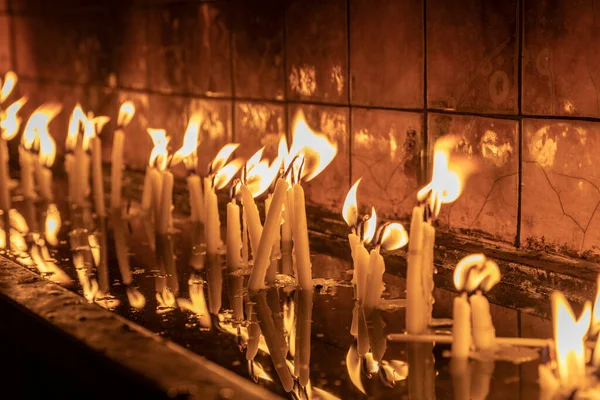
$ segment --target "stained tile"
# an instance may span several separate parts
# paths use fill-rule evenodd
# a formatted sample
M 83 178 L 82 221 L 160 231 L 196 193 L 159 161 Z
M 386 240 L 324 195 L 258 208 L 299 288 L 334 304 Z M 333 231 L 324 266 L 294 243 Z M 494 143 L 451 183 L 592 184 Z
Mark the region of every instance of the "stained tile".
M 328 136 L 329 140 L 337 144 L 337 155 L 324 171 L 311 181 L 303 184 L 305 190 L 307 203 L 319 205 L 335 212 L 341 212 L 343 202 L 349 187 L 349 152 L 348 109 L 341 107 L 317 106 L 291 104 L 289 108 L 288 122 L 291 124 L 297 111 L 302 110 L 311 129 L 324 134 Z M 289 126 L 289 132 L 293 132 L 293 127 Z
M 429 132 L 430 154 L 432 154 L 435 139 L 445 135 L 451 134 L 456 136 L 455 154 L 472 161 L 476 167 L 464 186 L 464 190 L 459 198 L 453 203 L 443 205 L 437 221 L 441 228 L 461 232 L 479 232 L 496 239 L 512 243 L 516 236 L 518 184 L 518 145 L 517 122 L 515 121 L 466 116 L 453 116 L 437 114 L 429 114 Z
M 517 17 L 517 1 L 472 0 L 462 1 L 458 7 L 454 0 L 427 1 L 427 55 L 428 103 L 430 107 L 438 108 L 500 113 L 517 113 Z
M 350 46 L 351 100 L 353 104 L 394 107 L 423 107 L 423 1 L 413 1 L 380 0 L 376 2 L 365 0 L 350 0 Z
M 374 206 L 378 214 L 390 218 L 403 219 L 409 214 L 416 203 L 417 177 L 420 166 L 420 154 L 422 150 L 423 139 L 422 134 L 422 114 L 380 110 L 369 110 L 357 108 L 352 108 L 352 181 L 363 178 L 359 187 L 358 198 L 361 208 L 369 209 Z
M 12 69 L 12 63 L 10 45 L 11 47 L 11 38 L 10 31 L 11 17 L 4 15 L 0 15 L 0 74 Z M 0 3 L 0 10 L 2 6 Z
M 597 154 L 600 150 L 600 142 L 598 135 L 600 124 L 591 122 L 527 120 L 524 122 L 523 153 L 523 178 L 521 243 L 524 247 L 564 252 L 574 255 L 589 254 L 599 254 L 600 238 L 600 219 L 596 213 L 600 199 L 600 172 L 596 167 Z
M 148 22 L 150 28 L 148 32 L 149 80 L 151 89 L 167 93 L 205 94 L 218 96 L 231 94 L 229 32 L 226 21 L 228 17 L 228 2 L 208 3 L 189 3 L 174 3 L 149 9 Z
M 274 99 L 283 99 L 284 95 L 283 41 L 284 19 L 284 12 L 281 1 L 276 0 L 252 0 L 248 1 L 237 2 L 233 15 L 233 59 L 235 96 L 247 98 Z
M 338 102 L 347 102 L 348 93 L 347 58 L 346 0 L 317 0 L 301 1 L 295 0 L 288 8 L 286 14 L 286 38 L 288 99 L 308 99 Z
M 540 114 L 600 116 L 600 94 L 597 89 L 600 82 L 600 53 L 596 50 L 600 44 L 600 11 L 593 0 L 580 0 L 565 2 L 543 0 L 532 2 L 525 2 L 524 19 L 523 107 L 526 113 Z
M 124 29 L 122 43 L 118 48 L 117 77 L 119 86 L 127 88 L 144 89 L 148 87 L 148 65 L 147 60 L 148 56 L 147 29 L 147 10 L 131 9 L 123 17 Z
M 285 134 L 285 127 L 284 123 L 285 111 L 283 106 L 263 103 L 252 103 L 247 102 L 236 104 L 235 121 L 235 141 L 241 145 L 235 154 L 247 158 L 251 157 L 261 147 L 265 146 L 264 156 L 273 159 L 277 156 L 278 145 L 281 135 Z

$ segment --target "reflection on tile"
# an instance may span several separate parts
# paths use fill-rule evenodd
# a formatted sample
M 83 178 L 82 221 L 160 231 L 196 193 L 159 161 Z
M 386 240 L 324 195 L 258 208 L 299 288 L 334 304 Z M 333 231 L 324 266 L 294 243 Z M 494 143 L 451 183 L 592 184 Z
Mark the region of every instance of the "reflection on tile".
M 503 113 L 517 113 L 517 18 L 517 1 L 471 0 L 461 2 L 459 8 L 454 0 L 439 0 L 427 3 L 427 52 L 428 102 L 430 107 Z
M 349 188 L 348 178 L 349 166 L 348 119 L 348 109 L 340 107 L 316 106 L 291 104 L 289 110 L 288 122 L 291 124 L 297 111 L 302 110 L 305 114 L 308 125 L 313 129 L 328 136 L 329 140 L 337 144 L 337 155 L 324 171 L 311 181 L 303 184 L 305 190 L 307 203 L 311 203 L 323 206 L 332 211 L 341 212 L 343 201 Z M 289 126 L 289 132 L 293 132 L 293 127 Z
M 458 137 L 455 152 L 475 162 L 477 168 L 468 180 L 460 197 L 454 203 L 443 205 L 438 220 L 439 226 L 454 231 L 477 231 L 494 238 L 513 243 L 516 234 L 518 186 L 518 148 L 517 121 L 465 116 L 453 116 L 437 114 L 429 114 L 430 151 L 432 151 L 435 139 L 443 135 L 452 134 Z
M 198 166 L 200 174 L 205 174 L 209 164 L 223 145 L 232 142 L 232 131 L 231 102 L 223 100 L 208 100 L 194 99 L 190 101 L 188 114 L 191 115 L 198 113 L 202 116 L 202 124 L 199 137 L 200 143 L 198 154 Z
M 353 104 L 378 106 L 415 107 L 423 107 L 423 25 L 422 21 L 423 9 L 422 0 L 418 1 L 381 0 L 374 2 L 367 0 L 350 0 L 350 33 L 351 100 Z
M 131 9 L 123 18 L 125 29 L 121 44 L 118 48 L 118 82 L 121 87 L 140 89 L 148 88 L 147 53 L 148 49 L 147 44 L 147 12 L 144 10 Z
M 233 47 L 234 64 L 235 96 L 247 98 L 276 99 L 283 99 L 284 91 L 283 46 L 284 12 L 283 8 L 278 0 L 246 0 L 237 4 L 233 13 L 234 18 Z
M 10 34 L 10 30 L 11 18 L 5 15 L 0 15 L 0 74 L 4 74 L 4 73 L 12 68 L 12 63 L 10 49 L 11 38 Z M 2 6 L 0 2 L 0 10 Z
M 285 111 L 283 106 L 265 103 L 237 103 L 235 115 L 235 141 L 241 145 L 236 153 L 239 156 L 247 158 L 251 157 L 261 147 L 265 146 L 264 156 L 272 160 L 277 156 L 278 145 L 281 135 L 285 135 L 284 118 Z
M 325 101 L 346 102 L 348 96 L 347 73 L 346 0 L 310 0 L 308 1 L 294 1 L 287 10 L 286 15 L 287 76 L 288 94 L 289 99 L 316 99 Z
M 380 110 L 369 110 L 352 108 L 352 182 L 362 177 L 358 197 L 361 208 L 368 209 L 373 205 L 378 213 L 389 218 L 403 219 L 410 214 L 416 203 L 417 177 L 420 166 L 420 154 L 423 142 L 422 131 L 422 114 Z
M 524 2 L 525 14 L 523 81 L 523 106 L 525 112 L 539 114 L 600 116 L 600 94 L 597 89 L 600 82 L 600 54 L 597 50 L 600 45 L 600 10 L 593 0 L 569 1 L 542 1 Z
M 600 140 L 598 136 L 600 124 L 587 122 L 571 122 L 532 120 L 526 120 L 524 124 L 523 155 L 522 232 L 521 238 L 522 246 L 578 254 L 584 253 L 589 255 L 600 253 L 600 220 L 596 212 L 600 203 L 600 172 L 596 167 L 596 161 L 600 148 Z
M 136 109 L 134 117 L 125 129 L 126 139 L 124 158 L 124 162 L 129 168 L 141 170 L 145 170 L 148 164 L 148 160 L 152 146 L 152 142 L 147 132 L 149 113 L 149 98 L 147 94 L 143 94 L 132 92 L 123 91 L 118 93 L 118 106 L 125 101 L 133 101 Z M 135 149 L 135 151 L 127 151 L 127 149 Z
M 217 3 L 175 3 L 149 9 L 148 22 L 150 28 L 148 37 L 150 85 L 152 89 L 168 93 L 184 93 L 217 95 L 231 95 L 229 33 L 226 23 L 228 2 Z

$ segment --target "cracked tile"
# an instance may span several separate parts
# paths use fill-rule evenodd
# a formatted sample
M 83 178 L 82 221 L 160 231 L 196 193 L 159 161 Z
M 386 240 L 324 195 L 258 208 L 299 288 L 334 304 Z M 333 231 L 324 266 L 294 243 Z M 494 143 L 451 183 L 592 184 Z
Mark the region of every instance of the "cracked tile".
M 317 100 L 333 102 L 348 102 L 347 71 L 348 60 L 347 47 L 347 29 L 346 25 L 347 13 L 345 0 L 311 0 L 309 1 L 294 1 L 287 10 L 286 15 L 287 76 L 288 94 L 289 99 Z
M 453 116 L 438 114 L 430 114 L 429 119 L 430 151 L 432 151 L 436 138 L 448 134 L 460 135 L 456 150 L 460 154 L 476 162 L 477 168 L 468 180 L 460 197 L 453 203 L 443 205 L 438 220 L 439 227 L 453 231 L 474 233 L 479 232 L 492 238 L 512 243 L 515 239 L 517 218 L 518 184 L 518 126 L 516 121 L 466 116 Z
M 353 104 L 377 106 L 416 108 L 423 107 L 423 0 L 413 1 L 381 0 L 374 2 L 367 0 L 350 0 L 350 33 L 351 100 Z
M 266 1 L 260 0 L 238 2 L 233 13 L 233 62 L 236 97 L 267 99 L 283 99 L 284 95 L 283 37 L 284 21 L 284 10 L 280 1 L 273 0 Z
M 596 167 L 596 155 L 600 150 L 600 140 L 598 136 L 600 124 L 588 122 L 532 120 L 524 120 L 523 153 L 523 179 L 521 244 L 527 248 L 541 249 L 561 252 L 572 255 L 598 255 L 600 251 L 600 219 L 596 212 L 600 203 L 600 172 Z
M 175 3 L 149 9 L 148 32 L 150 85 L 151 89 L 167 93 L 177 93 L 204 94 L 218 96 L 231 96 L 230 49 L 229 31 L 226 22 L 229 15 L 229 2 L 218 3 Z
M 325 170 L 311 181 L 303 184 L 305 190 L 307 203 L 311 203 L 323 206 L 332 212 L 341 212 L 344 199 L 349 188 L 348 176 L 350 171 L 349 162 L 350 153 L 348 123 L 349 114 L 348 108 L 342 107 L 321 106 L 290 104 L 288 118 L 289 123 L 291 124 L 296 111 L 301 109 L 305 114 L 308 125 L 313 129 L 327 135 L 329 139 L 338 145 L 338 154 Z M 294 128 L 290 126 L 288 131 L 292 132 Z
M 272 160 L 277 156 L 279 139 L 281 135 L 285 133 L 285 110 L 283 106 L 265 103 L 255 103 L 245 102 L 236 104 L 235 121 L 235 141 L 241 144 L 236 154 L 246 158 L 250 157 L 263 146 L 266 147 L 263 155 Z
M 600 93 L 597 88 L 600 83 L 600 53 L 596 50 L 600 44 L 600 8 L 593 0 L 557 1 L 542 0 L 533 2 L 525 2 L 523 81 L 523 112 L 536 114 L 600 116 Z
M 435 108 L 498 113 L 506 113 L 517 114 L 517 4 L 516 0 L 498 2 L 493 0 L 480 1 L 476 0 L 463 1 L 458 8 L 454 0 L 439 0 L 427 3 L 427 52 L 428 106 Z
M 417 177 L 420 166 L 420 156 L 423 141 L 422 132 L 423 118 L 421 114 L 381 110 L 371 110 L 352 108 L 352 183 L 362 176 L 358 197 L 361 207 L 369 210 L 372 205 L 380 215 L 405 221 L 416 204 Z

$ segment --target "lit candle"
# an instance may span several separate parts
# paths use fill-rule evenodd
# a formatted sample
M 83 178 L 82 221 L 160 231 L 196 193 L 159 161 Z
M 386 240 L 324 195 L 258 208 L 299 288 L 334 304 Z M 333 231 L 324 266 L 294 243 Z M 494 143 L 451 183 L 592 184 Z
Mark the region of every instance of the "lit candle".
M 167 170 L 163 170 L 161 176 L 162 186 L 161 184 L 162 192 L 160 198 L 160 212 L 156 230 L 158 234 L 164 235 L 168 233 L 171 223 L 173 202 L 172 201 L 174 178 L 172 173 Z
M 258 247 L 262 233 L 263 228 L 260 220 L 260 216 L 253 195 L 248 187 L 244 184 L 242 184 L 240 191 L 247 227 L 249 240 L 253 255 L 255 258 L 258 251 Z
M 142 203 L 141 207 L 144 212 L 149 213 L 149 216 L 154 218 L 155 225 L 159 223 L 161 210 L 162 184 L 162 175 L 161 170 L 166 168 L 168 161 L 168 151 L 167 149 L 170 138 L 166 136 L 166 131 L 162 129 L 154 129 L 148 128 L 147 131 L 151 138 L 153 143 L 153 147 L 149 159 L 149 165 L 146 171 L 146 175 L 144 185 Z
M 107 117 L 96 117 L 87 121 L 85 129 L 92 131 L 89 133 L 92 156 L 92 173 L 94 209 L 98 217 L 102 218 L 106 215 L 105 210 L 104 187 L 102 165 L 102 146 L 101 141 L 98 135 L 102 130 L 103 126 L 108 122 L 109 118 Z
M 111 209 L 114 210 L 119 209 L 120 211 L 122 200 L 122 183 L 123 161 L 123 151 L 125 139 L 124 129 L 129 123 L 135 113 L 135 107 L 131 101 L 127 101 L 122 104 L 119 110 L 117 122 L 117 129 L 114 134 L 111 158 Z
M 226 260 L 229 273 L 234 272 L 240 268 L 242 262 L 240 253 L 242 246 L 240 215 L 240 208 L 235 199 L 236 189 L 239 186 L 237 182 L 234 182 L 232 189 L 231 201 L 227 205 L 227 217 Z
M 272 285 L 275 283 L 278 270 L 278 262 L 280 254 L 281 223 L 275 231 L 275 237 L 273 241 L 273 245 L 271 250 L 270 259 L 271 261 L 267 269 L 266 276 L 266 281 L 268 285 Z M 270 208 L 272 199 L 272 194 L 269 194 L 265 201 L 265 221 Z M 287 196 L 287 190 L 283 201 L 285 204 L 285 199 Z M 281 215 L 279 218 L 281 219 Z
M 75 151 L 78 145 L 81 128 L 84 126 L 87 119 L 80 105 L 78 103 L 74 108 L 69 120 L 68 131 L 65 146 L 66 150 L 65 161 L 65 168 L 68 178 L 68 189 L 69 199 L 71 203 L 74 203 L 76 198 L 76 187 L 77 181 L 76 160 Z
M 424 222 L 424 206 L 416 206 L 413 211 L 410 228 L 410 235 L 407 262 L 407 268 L 406 297 L 407 301 L 406 314 L 406 330 L 410 333 L 424 333 L 427 331 L 429 320 L 427 309 L 430 302 L 429 297 L 431 293 L 425 293 L 423 280 L 424 274 L 422 270 L 423 266 L 422 260 L 423 256 Z M 433 270 L 431 274 L 433 277 Z
M 452 353 L 452 358 L 468 358 L 470 350 L 472 333 L 471 330 L 471 310 L 466 293 L 463 293 L 454 299 L 453 308 L 453 330 Z

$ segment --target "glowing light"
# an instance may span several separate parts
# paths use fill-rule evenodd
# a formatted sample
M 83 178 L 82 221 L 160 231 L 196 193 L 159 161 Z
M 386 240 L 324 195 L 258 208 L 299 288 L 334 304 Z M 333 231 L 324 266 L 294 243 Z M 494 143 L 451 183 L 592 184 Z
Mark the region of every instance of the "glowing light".
M 120 107 L 118 116 L 117 121 L 117 127 L 124 127 L 128 125 L 133 117 L 136 111 L 133 102 L 129 101 L 125 101 L 127 102 L 122 103 Z
M 424 187 L 416 194 L 419 201 L 423 201 L 428 200 L 429 204 L 434 216 L 438 215 L 442 204 L 454 202 L 460 195 L 464 187 L 464 183 L 473 168 L 473 163 L 466 159 L 456 158 L 450 163 L 450 153 L 457 141 L 457 138 L 453 136 L 446 136 L 437 140 L 435 144 L 434 151 L 433 170 L 431 182 Z
M 199 134 L 201 119 L 199 115 L 193 115 L 190 119 L 185 133 L 184 135 L 182 147 L 174 154 L 172 164 L 175 165 L 182 159 L 188 171 L 192 172 L 196 172 L 197 164 L 197 153 Z
M 358 218 L 357 192 L 358 187 L 362 179 L 363 178 L 359 178 L 353 185 L 348 192 L 343 205 L 342 214 L 345 221 L 348 225 L 353 228 L 357 226 Z
M 2 139 L 6 141 L 10 140 L 15 137 L 19 130 L 22 120 L 23 119 L 17 115 L 23 106 L 27 101 L 27 97 L 22 97 L 16 101 L 5 109 L 0 110 L 0 130 L 2 135 Z
M 22 138 L 22 144 L 25 149 L 30 150 L 33 148 L 39 150 L 40 162 L 49 168 L 54 162 L 56 151 L 56 145 L 48 130 L 48 125 L 62 109 L 61 105 L 57 103 L 46 103 L 37 108 L 30 117 L 25 126 Z
M 375 235 L 377 222 L 377 216 L 374 207 L 372 207 L 371 215 L 363 220 L 363 233 L 362 238 L 365 243 L 370 243 L 373 239 Z
M 10 94 L 16 85 L 18 79 L 16 74 L 12 71 L 8 71 L 5 75 L 4 79 L 1 83 L 0 90 L 0 103 L 3 103 Z
M 147 130 L 152 140 L 153 144 L 153 148 L 150 155 L 149 160 L 149 166 L 153 167 L 157 166 L 160 170 L 164 170 L 166 168 L 168 161 L 168 151 L 167 149 L 170 138 L 166 136 L 166 131 L 163 129 L 154 129 L 148 128 Z
M 579 319 L 576 318 L 571 307 L 562 293 L 558 292 L 554 292 L 551 297 L 552 301 L 555 347 L 558 375 L 564 387 L 580 387 L 584 383 L 586 371 L 585 346 L 585 338 L 591 322 L 591 302 L 586 302 Z
M 77 145 L 78 139 L 80 132 L 81 127 L 85 126 L 85 122 L 88 120 L 80 105 L 78 103 L 74 108 L 69 120 L 68 131 L 66 141 L 66 151 L 73 151 Z
M 222 147 L 212 161 L 209 166 L 209 174 L 215 173 L 224 167 L 227 162 L 233 153 L 240 145 L 236 143 L 231 143 Z
M 225 187 L 237 173 L 243 165 L 243 162 L 241 158 L 238 158 L 233 160 L 221 168 L 215 173 L 213 183 L 215 190 L 219 190 Z
M 288 162 L 285 166 L 286 170 L 289 166 L 289 162 L 297 156 L 303 156 L 305 160 L 301 178 L 305 181 L 310 181 L 325 169 L 333 160 L 337 153 L 337 144 L 330 141 L 326 135 L 314 132 L 308 125 L 305 119 L 303 111 L 299 111 L 294 118 L 293 127 L 293 141 L 287 158 Z
M 58 209 L 55 204 L 49 204 L 47 209 L 45 223 L 45 238 L 48 243 L 53 246 L 57 246 L 59 242 L 57 236 L 61 228 L 62 224 L 60 213 Z
M 280 170 L 282 157 L 280 154 L 270 165 L 267 159 L 262 159 L 265 147 L 264 147 L 259 150 L 246 162 L 245 169 L 245 184 L 253 195 L 253 197 L 257 197 L 264 193 L 272 184 Z
M 387 224 L 382 228 L 381 239 L 380 243 L 382 248 L 389 250 L 393 250 L 398 249 L 404 246 L 408 243 L 409 237 L 407 232 L 403 225 L 395 222 Z
M 478 288 L 484 291 L 489 291 L 493 286 L 499 282 L 501 277 L 499 269 L 496 263 L 488 259 L 481 253 L 467 255 L 457 263 L 453 277 L 455 287 L 459 290 L 463 290 L 471 292 Z

